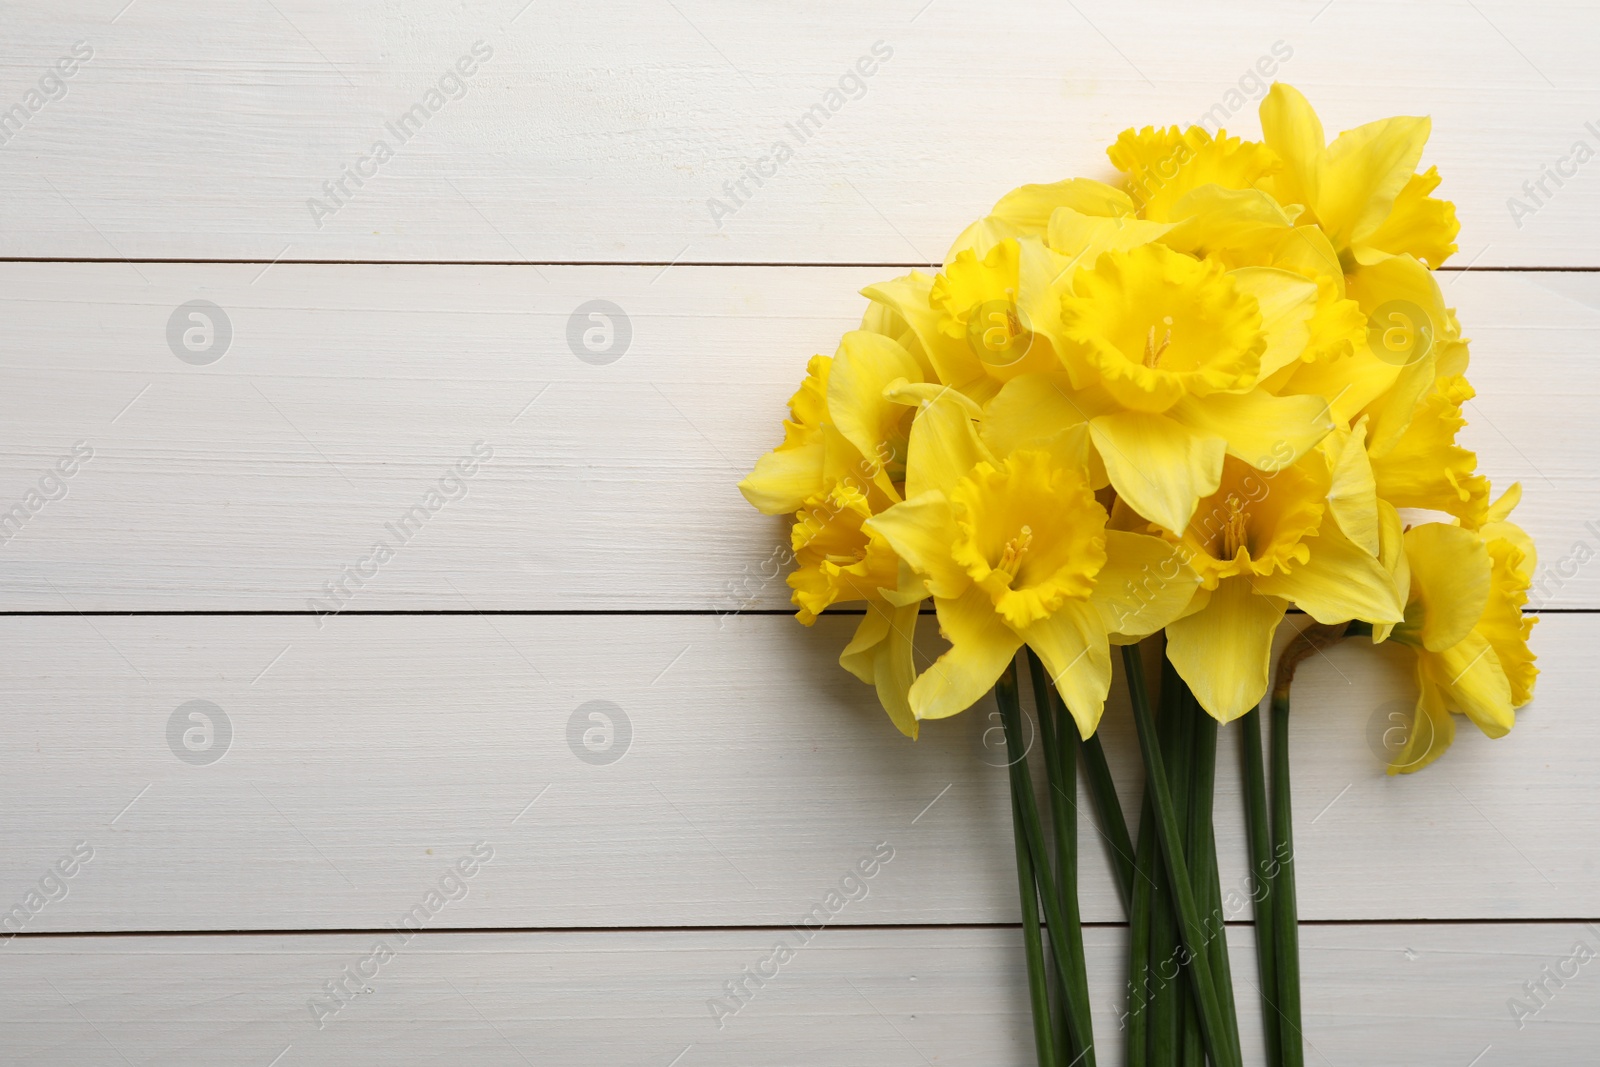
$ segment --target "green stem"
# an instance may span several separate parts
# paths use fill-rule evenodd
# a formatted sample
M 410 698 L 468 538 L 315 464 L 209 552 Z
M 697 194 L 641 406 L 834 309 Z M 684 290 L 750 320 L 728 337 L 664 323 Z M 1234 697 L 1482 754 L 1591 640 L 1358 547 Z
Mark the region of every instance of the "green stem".
M 1235 1059 L 1241 1058 L 1236 1007 L 1234 999 L 1215 843 L 1213 812 L 1218 727 L 1216 720 L 1203 710 L 1185 685 L 1179 680 L 1182 706 L 1193 725 L 1193 760 L 1188 817 L 1189 851 L 1194 863 L 1195 892 L 1200 905 L 1208 939 L 1213 980 L 1217 988 Z
M 1188 968 L 1199 1009 L 1201 1029 L 1208 1053 L 1216 1067 L 1241 1067 L 1229 1041 L 1200 923 L 1190 873 L 1182 852 L 1182 836 L 1156 735 L 1137 645 L 1125 645 L 1123 653 L 1129 689 L 1156 818 L 1156 834 L 1167 870 L 1167 879 L 1175 904 L 1183 943 L 1195 965 Z
M 1135 850 L 1100 738 L 1097 733 L 1080 743 L 1084 772 L 1093 796 L 1100 826 L 1110 854 L 1110 861 L 1125 905 L 1131 917 L 1135 880 Z
M 1273 855 L 1276 871 L 1272 887 L 1274 937 L 1282 1067 L 1303 1067 L 1304 1061 L 1301 1003 L 1296 887 L 1295 882 L 1289 742 L 1290 690 L 1298 664 L 1313 653 L 1342 640 L 1353 624 L 1312 624 L 1305 627 L 1286 647 L 1280 657 L 1271 695 L 1271 797 L 1273 832 Z
M 1250 887 L 1253 901 L 1266 1067 L 1280 1067 L 1282 1060 L 1273 910 L 1275 892 L 1272 859 L 1260 711 L 1253 709 L 1242 717 L 1241 760 L 1245 785 L 1247 826 L 1251 869 Z
M 1152 935 L 1151 925 L 1156 883 L 1156 849 L 1151 805 L 1147 797 L 1144 803 L 1134 867 L 1135 873 L 1130 919 L 1129 989 L 1127 1056 L 1128 1064 L 1153 1063 L 1148 1054 L 1150 1040 L 1149 1009 L 1155 978 L 1149 960 Z
M 1032 1016 L 1039 1067 L 1057 1067 L 1057 1057 L 1051 1025 L 1050 1009 L 1034 872 L 1025 834 L 1020 803 L 1016 793 L 1016 781 L 1013 777 L 1012 808 L 1017 868 Z
M 1281 1021 L 1282 1067 L 1303 1067 L 1304 1059 L 1300 995 L 1297 906 L 1294 870 L 1291 787 L 1289 761 L 1289 698 L 1286 684 L 1280 692 L 1275 690 L 1272 701 L 1271 757 L 1274 857 L 1278 866 L 1273 887 L 1278 998 Z
M 1076 755 L 1068 735 L 1076 737 L 1076 727 L 1053 688 L 1038 656 L 1029 648 L 1027 656 L 1045 762 L 1056 853 L 1055 881 L 1071 956 L 1063 962 L 1062 1003 L 1069 1017 L 1069 1032 L 1093 1036 L 1078 892 L 1078 849 Z M 1067 1049 L 1069 1062 L 1080 1059 L 1085 1049 L 1074 1041 Z
M 1152 923 L 1148 962 L 1156 984 L 1150 1010 L 1150 1064 L 1154 1067 L 1178 1067 L 1181 1032 L 1182 983 L 1176 925 L 1166 869 L 1157 839 L 1153 867 L 1157 885 L 1152 896 Z M 1154 836 L 1155 811 L 1153 801 L 1148 805 Z
M 1191 878 L 1195 877 L 1196 855 L 1189 840 L 1191 798 L 1190 794 L 1193 769 L 1194 722 L 1184 699 L 1185 690 L 1170 661 L 1163 656 L 1157 730 L 1163 734 L 1161 751 L 1168 771 L 1168 785 L 1175 803 L 1175 814 L 1184 834 L 1185 857 L 1191 868 Z M 1179 1062 L 1186 1067 L 1200 1067 L 1204 1058 L 1198 1017 L 1190 982 L 1181 983 L 1176 990 Z M 1197 966 L 1197 961 L 1190 960 L 1184 970 Z M 1163 719 L 1171 725 L 1162 728 Z
M 1022 745 L 1021 715 L 1016 668 L 1013 660 L 995 683 L 994 691 L 1005 731 L 1013 792 L 1017 797 L 1037 885 L 1044 910 L 1046 930 L 1063 986 L 1070 996 L 1088 996 L 1085 986 L 1075 988 L 1066 967 L 1072 959 L 1067 925 L 1060 907 L 1055 882 L 1052 875 L 1025 751 Z M 1096 1060 L 1091 1032 L 1074 1028 L 1075 1013 L 1069 1011 L 1067 1040 L 1081 1050 L 1079 1062 L 1083 1067 L 1095 1067 Z M 1076 932 L 1081 940 L 1081 924 Z

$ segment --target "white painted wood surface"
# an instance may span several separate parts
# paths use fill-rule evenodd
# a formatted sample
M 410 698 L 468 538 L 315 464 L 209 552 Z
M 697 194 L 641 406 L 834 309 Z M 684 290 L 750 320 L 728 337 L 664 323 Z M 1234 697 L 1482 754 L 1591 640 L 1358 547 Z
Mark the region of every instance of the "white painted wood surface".
M 790 931 L 756 930 L 547 933 L 423 934 L 402 947 L 319 1028 L 309 1004 L 350 968 L 352 976 L 387 934 L 28 939 L 11 943 L 0 974 L 9 1065 L 123 1067 L 130 1063 L 217 1067 L 356 1063 L 585 1064 L 725 1065 L 770 1064 L 906 1067 L 951 1063 L 1026 1065 L 1033 1056 L 1017 930 L 949 928 L 824 929 L 803 946 Z M 1517 926 L 1448 925 L 1308 926 L 1302 932 L 1307 1063 L 1443 1067 L 1586 1063 L 1600 1002 L 1599 962 L 1573 963 L 1575 946 L 1600 952 L 1600 929 L 1564 923 Z M 1120 979 L 1126 932 L 1119 928 L 1090 928 L 1085 935 L 1102 1063 L 1119 1064 Z M 719 1027 L 707 1004 L 787 937 L 796 955 Z M 1246 1062 L 1262 1062 L 1258 1001 L 1242 986 L 1241 1035 Z M 1248 926 L 1227 932 L 1235 975 L 1253 973 L 1253 943 Z M 1517 1022 L 1508 1005 L 1514 998 L 1538 1008 Z M 1527 982 L 1546 982 L 1542 1004 L 1523 989 Z
M 1590 162 L 1517 226 L 1506 203 L 1583 140 L 1596 149 L 1595 8 L 1584 3 L 1335 0 L 1121 3 L 975 5 L 952 0 L 754 6 L 727 0 L 553 4 L 510 0 L 202 5 L 190 0 L 139 0 L 113 21 L 127 0 L 77 0 L 10 9 L 1 54 L 9 106 L 79 39 L 95 54 L 0 152 L 0 254 L 56 256 L 440 261 L 930 262 L 1002 193 L 1021 182 L 1110 173 L 1104 149 L 1126 127 L 1196 121 L 1215 107 L 1238 132 L 1258 131 L 1252 78 L 1263 68 L 1307 91 L 1333 131 L 1396 113 L 1433 115 L 1431 151 L 1464 218 L 1461 262 L 1484 266 L 1600 266 L 1600 179 Z M 405 142 L 387 130 L 480 41 L 493 55 Z M 893 55 L 802 140 L 789 130 L 880 41 Z M 319 228 L 306 204 L 382 139 L 393 151 Z M 708 205 L 783 139 L 796 152 L 729 216 L 716 220 Z
M 1 264 L 0 303 L 8 325 L 0 433 L 0 512 L 12 505 L 78 440 L 95 449 L 60 500 L 45 505 L 0 551 L 0 606 L 13 610 L 304 609 L 384 539 L 398 549 L 354 597 L 352 609 L 784 609 L 790 591 L 765 563 L 787 537 L 784 521 L 755 514 L 734 485 L 780 437 L 784 406 L 812 352 L 831 352 L 865 307 L 859 288 L 897 273 L 883 268 L 525 267 Z M 1600 567 L 1553 570 L 1579 541 L 1600 548 L 1600 466 L 1595 431 L 1600 388 L 1592 368 L 1600 337 L 1600 273 L 1470 273 L 1445 276 L 1445 291 L 1474 342 L 1467 442 L 1499 487 L 1519 479 L 1527 490 L 1519 516 L 1546 554 L 1545 606 L 1600 608 Z M 183 363 L 167 346 L 167 323 L 179 306 L 197 298 L 218 304 L 233 328 L 227 352 L 207 367 Z M 567 346 L 568 317 L 593 298 L 621 306 L 633 330 L 628 349 L 610 365 L 586 364 Z M 389 530 L 481 441 L 494 455 L 403 548 Z
M 880 841 L 896 851 L 870 892 L 837 920 L 848 924 L 1018 921 L 1004 764 L 989 702 L 954 720 L 927 724 L 916 744 L 897 734 L 864 686 L 833 663 L 856 620 L 830 617 L 809 631 L 781 617 L 588 616 L 342 617 L 319 633 L 308 617 L 15 617 L 0 619 L 1 746 L 11 771 L 0 782 L 0 857 L 18 896 L 80 839 L 96 851 L 65 899 L 40 909 L 26 931 L 371 928 L 396 920 L 473 842 L 488 841 L 497 857 L 442 921 L 453 927 L 714 926 L 792 924 Z M 1308 919 L 1591 919 L 1600 896 L 1600 822 L 1591 770 L 1600 722 L 1590 711 L 1600 619 L 1590 614 L 1553 614 L 1535 630 L 1543 674 L 1537 699 L 1506 738 L 1491 742 L 1463 723 L 1452 751 L 1422 774 L 1390 779 L 1379 760 L 1383 734 L 1412 700 L 1404 657 L 1346 643 L 1303 667 L 1297 683 L 1294 759 L 1301 912 Z M 1225 727 L 1216 823 L 1227 887 L 1247 888 L 1234 734 Z M 213 735 L 207 766 L 180 761 L 167 730 L 176 710 L 193 700 L 211 701 L 229 723 Z M 1092 921 L 1122 920 L 1097 831 L 1083 826 L 1085 916 Z M 1120 687 L 1104 728 L 1130 813 L 1139 808 L 1138 756 Z M 580 759 L 568 730 L 596 700 L 616 724 L 605 766 Z
M 857 321 L 859 286 L 941 258 L 951 235 L 1016 183 L 1108 172 L 1103 147 L 1128 125 L 1195 120 L 1219 105 L 1236 133 L 1255 130 L 1254 101 L 1227 96 L 1277 46 L 1278 75 L 1308 92 L 1331 131 L 1397 112 L 1433 115 L 1430 150 L 1464 224 L 1448 294 L 1475 345 L 1468 442 L 1497 483 L 1524 482 L 1523 520 L 1540 544 L 1540 696 L 1501 742 L 1463 729 L 1451 753 L 1420 776 L 1386 779 L 1373 746 L 1409 693 L 1394 656 L 1343 646 L 1301 669 L 1293 740 L 1302 916 L 1304 963 L 1311 1061 L 1335 1064 L 1588 1064 L 1600 1029 L 1593 963 L 1536 999 L 1524 987 L 1600 940 L 1596 688 L 1600 481 L 1595 429 L 1600 280 L 1600 263 L 1600 163 L 1533 198 L 1523 187 L 1582 143 L 1600 150 L 1593 5 L 1342 1 L 977 6 L 950 0 L 779 8 L 723 2 L 200 4 L 170 0 L 78 0 L 8 9 L 0 49 L 0 117 L 22 104 L 22 129 L 0 129 L 0 514 L 82 441 L 94 454 L 0 550 L 0 916 L 27 935 L 0 941 L 0 1044 L 8 1064 L 637 1063 L 1026 1063 L 1031 1056 L 1015 928 L 1015 900 L 1005 787 L 983 707 L 905 743 L 834 660 L 851 618 L 804 630 L 779 615 L 787 590 L 763 574 L 783 524 L 750 513 L 732 485 L 767 446 L 805 359 Z M 882 841 L 895 855 L 771 987 L 719 1032 L 705 1004 Z M 306 1004 L 481 841 L 495 852 L 359 1000 L 316 1029 Z M 317 620 L 301 612 L 481 440 L 495 454 L 361 592 L 353 608 L 406 613 Z M 742 203 L 725 191 L 880 40 L 872 77 Z M 224 308 L 233 339 L 210 366 L 179 361 L 166 338 L 176 308 L 198 298 Z M 591 366 L 565 340 L 571 314 L 595 298 L 619 304 L 633 333 L 620 360 Z M 231 733 L 217 762 L 183 762 L 168 729 L 193 699 L 222 708 Z M 625 757 L 606 765 L 579 759 L 568 724 L 609 701 L 630 723 Z M 1088 930 L 1101 1044 L 1114 1046 L 1122 930 Z M 1217 817 L 1226 887 L 1244 884 L 1231 732 L 1225 731 Z M 481 40 L 464 87 L 403 144 L 387 128 Z M 1099 842 L 1083 830 L 1085 913 L 1096 923 L 1120 919 Z M 1105 730 L 1130 808 L 1139 783 L 1120 695 Z M 396 154 L 335 204 L 322 188 L 384 137 Z M 1255 1001 L 1241 980 L 1247 1059 L 1259 1044 Z M 1254 975 L 1248 928 L 1233 928 L 1236 975 Z M 77 49 L 63 95 L 45 77 Z M 1509 999 L 1538 1008 L 1519 1029 Z

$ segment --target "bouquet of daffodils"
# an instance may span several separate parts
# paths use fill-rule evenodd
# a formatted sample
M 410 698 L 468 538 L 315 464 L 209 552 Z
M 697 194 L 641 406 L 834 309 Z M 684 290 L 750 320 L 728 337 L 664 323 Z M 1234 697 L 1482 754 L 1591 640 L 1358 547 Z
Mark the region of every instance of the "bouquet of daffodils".
M 1258 962 L 1269 1063 L 1303 1063 L 1288 751 L 1289 684 L 1299 658 L 1347 635 L 1404 645 L 1415 654 L 1416 721 L 1390 772 L 1414 772 L 1441 756 L 1461 714 L 1491 738 L 1509 731 L 1536 678 L 1523 608 L 1535 560 L 1533 543 L 1510 519 L 1518 487 L 1495 498 L 1472 453 L 1459 446 L 1469 347 L 1431 272 L 1456 250 L 1454 205 L 1433 196 L 1440 175 L 1417 167 L 1431 126 L 1427 118 L 1393 117 L 1341 133 L 1331 144 L 1303 95 L 1279 83 L 1261 103 L 1261 142 L 1190 128 L 1126 130 L 1107 151 L 1121 181 L 1070 180 L 1015 189 L 956 239 L 939 274 L 913 273 L 866 288 L 867 312 L 832 355 L 811 359 L 778 445 L 739 486 L 759 511 L 793 515 L 793 599 L 806 625 L 835 603 L 864 603 L 865 615 L 839 662 L 875 690 L 895 727 L 914 738 L 922 721 L 956 715 L 992 692 L 1008 729 L 1017 862 L 1034 1031 L 1040 1065 L 1095 1063 L 1077 897 L 1075 781 L 1081 759 L 1130 918 L 1128 1063 L 1242 1062 L 1222 918 L 1211 812 L 1218 724 L 1240 721 L 1252 865 L 1267 890 L 1256 894 Z M 1096 734 L 1113 676 L 1113 647 L 1120 650 L 1147 779 L 1137 839 L 1130 836 Z M 1041 814 L 1022 745 L 1018 659 L 1024 651 L 1052 800 Z M 1258 709 L 1269 688 L 1274 634 L 1291 605 L 1311 620 L 1281 656 L 1272 693 L 1270 783 Z M 930 660 L 914 640 L 929 599 L 945 649 Z M 1140 661 L 1142 645 L 1162 655 L 1160 692 L 1152 699 Z M 1174 959 L 1187 977 L 1177 982 L 1160 965 Z

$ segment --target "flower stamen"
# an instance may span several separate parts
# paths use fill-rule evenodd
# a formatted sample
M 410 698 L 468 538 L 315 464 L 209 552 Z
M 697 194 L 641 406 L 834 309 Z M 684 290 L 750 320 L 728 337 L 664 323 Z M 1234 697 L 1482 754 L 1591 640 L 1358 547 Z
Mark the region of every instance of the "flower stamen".
M 1231 495 L 1225 500 L 1228 511 L 1221 532 L 1221 559 L 1227 561 L 1236 559 L 1241 549 L 1248 550 L 1248 534 L 1246 516 L 1242 503 L 1237 496 Z
M 1001 558 L 995 568 L 1014 578 L 1025 555 L 1032 543 L 1033 533 L 1030 526 L 1024 525 L 1017 536 L 1006 543 L 1002 551 Z
M 1172 338 L 1171 324 L 1172 320 L 1170 316 L 1165 316 L 1162 322 L 1168 327 L 1163 338 L 1158 347 L 1156 341 L 1156 327 L 1152 324 L 1149 329 L 1143 362 L 1146 367 L 1153 369 L 1159 367 L 1160 358 L 1171 344 Z

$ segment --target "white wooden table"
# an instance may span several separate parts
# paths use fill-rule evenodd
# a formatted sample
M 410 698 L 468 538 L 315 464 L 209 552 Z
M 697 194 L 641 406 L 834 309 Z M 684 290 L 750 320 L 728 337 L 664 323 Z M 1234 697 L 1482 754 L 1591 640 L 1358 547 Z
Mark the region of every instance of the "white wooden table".
M 1507 203 L 1581 142 L 1600 150 L 1599 11 L 1591 4 L 1296 2 L 759 4 L 665 0 L 600 3 L 65 0 L 5 10 L 0 76 L 0 514 L 23 507 L 0 549 L 0 910 L 0 1059 L 9 1064 L 452 1064 L 807 1065 L 1024 1064 L 1030 1060 L 1005 783 L 983 706 L 906 743 L 834 660 L 852 619 L 796 627 L 768 562 L 784 531 L 743 504 L 733 483 L 769 445 L 802 364 L 860 316 L 862 284 L 939 260 L 950 237 L 1013 184 L 1108 171 L 1102 148 L 1124 127 L 1221 115 L 1250 135 L 1262 68 L 1304 89 L 1334 130 L 1393 113 L 1432 114 L 1434 162 L 1463 221 L 1458 270 L 1442 279 L 1475 347 L 1468 441 L 1498 485 L 1520 479 L 1541 559 L 1540 697 L 1495 744 L 1465 728 L 1445 760 L 1414 778 L 1386 779 L 1371 740 L 1408 694 L 1399 664 L 1347 646 L 1301 671 L 1294 744 L 1309 1061 L 1340 1066 L 1594 1064 L 1600 1030 L 1600 669 L 1600 437 L 1600 163 L 1588 162 L 1517 218 Z M 1116 1044 L 1124 930 L 1097 839 L 1084 827 L 1084 904 L 1100 1036 Z M 1244 879 L 1237 778 L 1225 753 L 1217 813 L 1226 887 Z M 893 856 L 815 932 L 794 930 L 873 853 Z M 768 959 L 781 940 L 796 954 L 720 1019 L 711 1003 Z M 1138 787 L 1124 711 L 1111 710 L 1107 740 L 1132 806 Z M 598 299 L 616 306 L 599 354 L 569 339 Z M 1254 977 L 1248 910 L 1229 931 L 1237 975 Z M 1247 1059 L 1260 1043 L 1253 996 L 1242 989 Z M 339 581 L 353 594 L 342 614 L 318 616 Z

